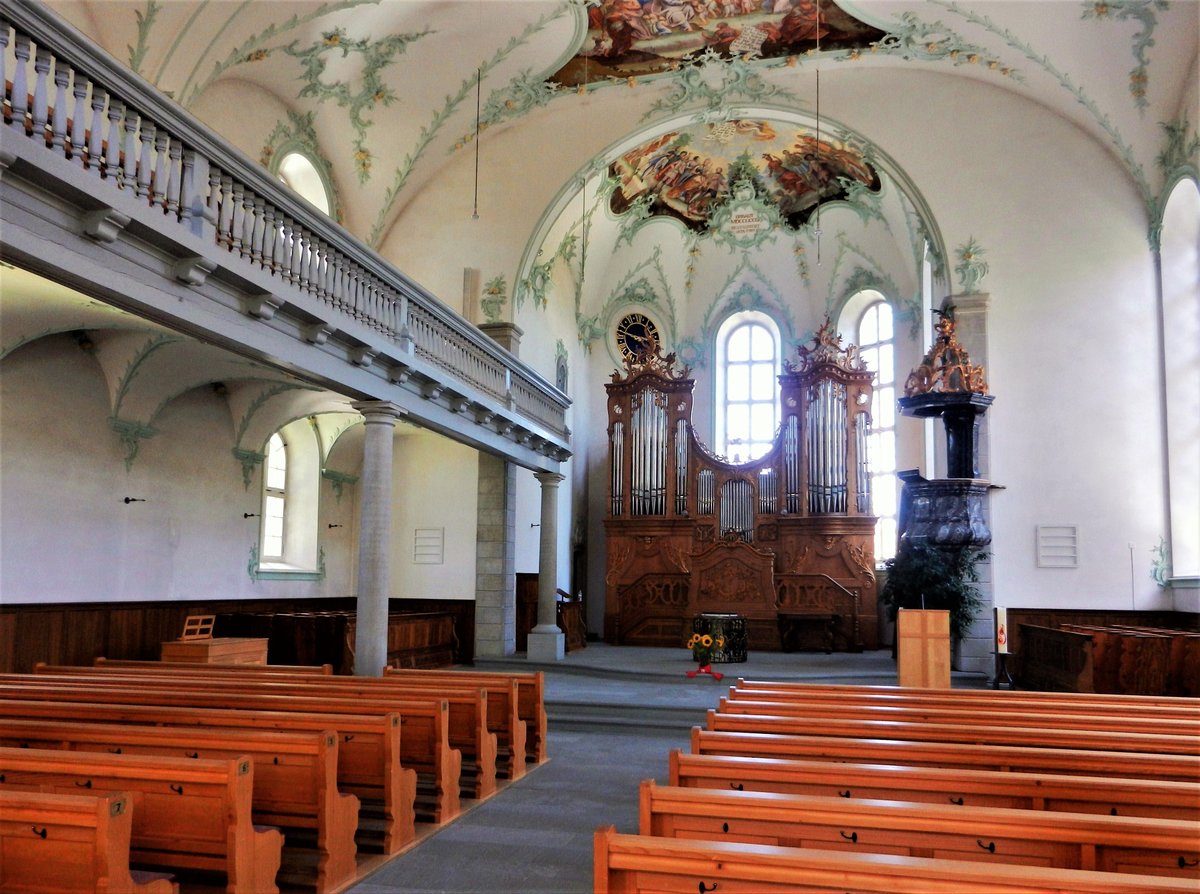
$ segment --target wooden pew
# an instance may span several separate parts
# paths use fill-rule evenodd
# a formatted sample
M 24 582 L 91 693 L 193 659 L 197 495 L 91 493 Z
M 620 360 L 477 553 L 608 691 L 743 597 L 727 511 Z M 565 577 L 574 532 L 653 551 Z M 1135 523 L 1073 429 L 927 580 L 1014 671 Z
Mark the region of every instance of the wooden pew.
M 909 722 L 951 724 L 963 727 L 1006 726 L 1029 728 L 1045 727 L 1060 730 L 1070 729 L 1124 733 L 1151 733 L 1190 737 L 1200 742 L 1200 716 L 1188 718 L 1129 717 L 1125 715 L 1077 714 L 1057 714 L 1048 710 L 1015 711 L 986 705 L 957 705 L 935 706 L 890 703 L 883 705 L 783 698 L 778 700 L 750 699 L 743 690 L 735 697 L 720 697 L 717 709 L 719 713 L 779 715 L 819 718 L 822 723 L 828 720 L 887 720 Z
M 462 798 L 490 798 L 496 791 L 496 734 L 487 729 L 487 690 L 478 688 L 414 692 L 400 686 L 377 684 L 377 680 L 358 677 L 303 677 L 240 675 L 235 673 L 222 673 L 210 678 L 201 671 L 178 674 L 90 672 L 95 668 L 78 668 L 83 673 L 68 673 L 76 668 L 43 665 L 31 679 L 79 685 L 96 685 L 102 688 L 136 688 L 157 691 L 177 692 L 183 690 L 230 693 L 241 696 L 259 696 L 320 698 L 340 703 L 352 700 L 356 703 L 371 702 L 399 713 L 404 722 L 416 715 L 427 715 L 432 705 L 446 702 L 446 742 L 459 752 L 458 775 L 462 780 Z M 430 764 L 430 758 L 410 748 L 401 752 L 414 767 L 419 763 Z
M 1195 891 L 1194 880 L 1077 870 L 933 859 L 703 840 L 699 841 L 619 834 L 611 827 L 597 830 L 594 841 L 594 894 L 629 894 L 643 891 L 772 892 L 815 892 L 852 891 L 868 894 L 1133 894 L 1171 894 Z
M 527 723 L 527 762 L 540 763 L 548 759 L 548 752 L 546 744 L 547 720 L 544 705 L 544 673 L 540 671 L 534 672 L 485 672 L 470 670 L 441 670 L 407 669 L 386 667 L 384 677 L 399 677 L 407 679 L 428 679 L 434 681 L 455 681 L 461 678 L 477 681 L 479 685 L 488 686 L 494 682 L 517 681 L 520 698 L 518 708 L 519 717 Z
M 301 695 L 329 693 L 338 696 L 348 695 L 371 698 L 446 698 L 449 702 L 449 728 L 451 744 L 462 752 L 464 774 L 470 781 L 464 784 L 463 796 L 484 799 L 496 792 L 497 762 L 501 731 L 508 750 L 511 737 L 524 735 L 524 725 L 515 717 L 516 705 L 509 692 L 494 686 L 490 697 L 486 687 L 465 685 L 450 687 L 415 684 L 379 678 L 338 677 L 256 670 L 242 671 L 247 665 L 228 665 L 215 674 L 208 673 L 209 664 L 177 665 L 171 668 L 150 667 L 133 669 L 127 668 L 59 666 L 40 663 L 33 668 L 36 675 L 82 677 L 95 674 L 107 679 L 137 683 L 146 678 L 154 680 L 180 680 L 190 684 L 200 680 L 214 679 L 223 685 L 232 680 L 243 680 L 262 692 L 294 692 Z M 520 729 L 513 731 L 513 724 L 520 724 Z
M 339 889 L 355 879 L 357 872 L 355 834 L 358 824 L 359 798 L 337 792 L 337 735 L 333 732 L 271 732 L 233 728 L 176 727 L 6 718 L 0 726 L 0 747 L 55 749 L 106 754 L 147 755 L 194 759 L 234 759 L 246 756 L 253 762 L 253 818 L 256 823 L 284 828 L 285 874 L 293 874 L 287 858 L 297 838 L 313 838 L 311 849 L 316 855 L 316 890 L 323 893 Z M 312 885 L 311 871 L 300 875 L 305 885 Z M 307 830 L 301 837 L 296 830 Z
M 278 673 L 328 676 L 333 674 L 333 666 L 328 663 L 317 665 L 269 665 L 222 664 L 218 663 L 199 665 L 194 663 L 124 659 L 112 659 L 101 656 L 94 659 L 93 666 L 97 668 L 135 670 L 150 670 L 159 669 L 170 670 L 189 669 L 199 667 L 212 672 L 232 671 L 243 672 L 250 670 L 263 674 L 274 674 Z M 40 662 L 35 664 L 34 673 L 38 672 L 38 668 L 46 664 Z
M 838 736 L 857 739 L 880 738 L 948 743 L 996 744 L 1056 748 L 1068 748 L 1200 756 L 1200 740 L 1190 735 L 1151 734 L 993 725 L 963 726 L 956 723 L 928 723 L 882 720 L 844 720 L 819 715 L 801 716 L 721 713 L 708 709 L 708 729 L 741 732 L 768 732 L 800 736 L 807 735 Z
M 0 891 L 4 894 L 179 894 L 178 884 L 165 874 L 130 871 L 129 858 L 132 819 L 128 796 L 120 794 L 96 795 L 62 795 L 42 792 L 0 790 L 0 852 L 3 856 L 3 870 L 0 874 Z
M 645 779 L 640 790 L 639 833 L 647 835 L 833 849 L 1013 864 L 1200 879 L 1200 823 L 1174 820 L 876 800 L 662 786 Z
M 386 715 L 401 714 L 401 764 L 418 773 L 418 807 L 436 823 L 448 822 L 461 811 L 460 790 L 461 752 L 449 745 L 449 703 L 444 699 L 417 701 L 341 698 L 329 696 L 262 695 L 237 686 L 217 691 L 211 681 L 200 681 L 190 686 L 172 680 L 156 686 L 144 681 L 134 686 L 94 677 L 78 680 L 67 677 L 32 675 L 0 675 L 0 699 L 99 701 L 111 703 L 249 710 L 263 712 Z
M 988 770 L 1064 773 L 1076 775 L 1126 777 L 1192 782 L 1200 780 L 1200 758 L 1194 756 L 1061 748 L 1049 748 L 882 739 L 852 739 L 828 736 L 710 731 L 696 727 L 692 733 L 691 751 L 695 754 L 727 754 L 743 756 L 890 764 Z
M 808 693 L 824 691 L 848 697 L 855 694 L 941 696 L 957 699 L 975 699 L 998 704 L 1011 701 L 1033 701 L 1064 706 L 1097 705 L 1103 713 L 1114 713 L 1125 708 L 1142 711 L 1152 706 L 1190 712 L 1200 706 L 1200 699 L 1181 699 L 1177 697 L 1098 693 L 1052 692 L 1021 690 L 914 689 L 892 685 L 820 684 L 790 681 L 764 681 L 741 678 L 736 681 L 736 688 L 755 689 L 792 690 Z
M 363 802 L 359 818 L 359 840 L 379 845 L 385 853 L 395 853 L 415 839 L 416 772 L 401 766 L 400 717 L 396 713 L 379 716 L 156 706 L 72 701 L 73 693 L 56 693 L 46 700 L 0 699 L 0 716 L 6 723 L 24 719 L 130 724 L 152 726 L 319 733 L 331 729 L 338 738 L 337 786 L 340 791 L 352 793 Z
M 669 784 L 673 786 L 731 790 L 759 791 L 814 796 L 909 801 L 951 805 L 982 806 L 1127 816 L 1139 816 L 1200 822 L 1200 783 L 974 769 L 969 773 L 949 768 L 689 754 L 676 749 L 669 754 Z
M 224 872 L 229 894 L 278 894 L 275 878 L 281 863 L 282 834 L 276 828 L 254 826 L 252 815 L 252 762 L 247 758 L 210 760 L 134 755 L 119 755 L 0 747 L 0 786 L 7 790 L 50 791 L 61 794 L 77 793 L 81 787 L 94 792 L 129 793 L 132 818 L 131 859 L 134 863 Z

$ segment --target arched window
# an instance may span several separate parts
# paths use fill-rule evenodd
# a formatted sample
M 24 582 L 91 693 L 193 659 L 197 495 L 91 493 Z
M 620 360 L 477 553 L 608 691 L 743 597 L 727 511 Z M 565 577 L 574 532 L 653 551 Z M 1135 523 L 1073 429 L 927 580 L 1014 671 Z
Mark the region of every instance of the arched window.
M 280 179 L 303 198 L 323 213 L 331 214 L 331 204 L 327 185 L 314 163 L 303 153 L 292 151 L 280 158 L 276 171 Z
M 896 423 L 896 399 L 893 310 L 885 300 L 875 300 L 865 308 L 858 320 L 856 340 L 862 357 L 868 367 L 877 373 L 871 411 L 872 424 L 868 442 L 873 513 L 879 518 L 875 535 L 875 556 L 877 563 L 895 555 L 897 536 Z
M 780 357 L 778 327 L 766 314 L 754 311 L 743 311 L 729 317 L 718 330 L 716 349 L 716 399 L 715 442 L 717 452 L 735 462 L 749 462 L 764 455 L 772 445 L 778 422 L 778 384 Z
M 269 561 L 282 561 L 284 556 L 287 467 L 287 447 L 280 434 L 272 434 L 268 444 L 264 480 L 264 492 L 262 518 L 262 559 Z

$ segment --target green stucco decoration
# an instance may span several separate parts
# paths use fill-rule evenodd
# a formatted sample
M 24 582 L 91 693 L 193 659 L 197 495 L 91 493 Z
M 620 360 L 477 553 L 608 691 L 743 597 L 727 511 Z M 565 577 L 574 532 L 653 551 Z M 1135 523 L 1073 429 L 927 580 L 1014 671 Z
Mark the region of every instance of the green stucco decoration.
M 954 268 L 960 283 L 960 293 L 965 294 L 972 294 L 977 292 L 982 281 L 988 273 L 988 263 L 982 259 L 985 252 L 972 235 L 964 245 L 959 246 L 956 252 L 959 262 Z
M 349 122 L 356 135 L 354 141 L 354 164 L 360 183 L 366 182 L 371 176 L 372 155 L 366 141 L 374 120 L 366 116 L 373 110 L 392 105 L 397 99 L 396 92 L 383 81 L 382 74 L 414 42 L 433 33 L 429 30 L 413 33 L 389 35 L 376 41 L 366 38 L 355 39 L 350 37 L 344 28 L 339 27 L 322 33 L 321 40 L 301 48 L 295 40 L 282 50 L 300 62 L 303 87 L 298 94 L 299 98 L 314 98 L 319 102 L 333 102 L 347 110 Z M 339 80 L 327 82 L 322 79 L 327 67 L 325 55 L 338 52 L 343 59 L 353 54 L 361 59 L 361 67 L 357 84 Z
M 114 416 L 108 419 L 110 429 L 117 434 L 120 442 L 126 452 L 124 462 L 127 472 L 131 470 L 133 462 L 138 452 L 140 442 L 157 434 L 157 430 L 146 424 L 137 421 L 120 419 Z
M 321 469 L 321 477 L 326 480 L 330 481 L 332 489 L 336 499 L 339 504 L 343 494 L 345 485 L 355 485 L 359 482 L 359 477 L 350 473 L 346 473 L 327 468 Z
M 1170 550 L 1165 538 L 1160 537 L 1158 544 L 1151 548 L 1152 560 L 1150 576 L 1158 587 L 1165 588 L 1169 586 L 1169 580 L 1171 571 Z
M 1139 110 L 1144 111 L 1149 105 L 1146 95 L 1149 78 L 1148 70 L 1149 66 L 1148 50 L 1155 45 L 1153 34 L 1157 24 L 1156 11 L 1165 11 L 1168 7 L 1166 0 L 1090 0 L 1083 4 L 1082 18 L 1086 20 L 1133 20 L 1141 23 L 1142 29 L 1133 37 L 1133 54 L 1137 64 L 1129 75 L 1129 89 Z
M 129 67 L 138 74 L 142 74 L 141 68 L 149 47 L 149 37 L 158 13 L 162 9 L 162 5 L 154 0 L 149 0 L 144 13 L 139 10 L 134 11 L 137 23 L 137 39 L 135 45 L 127 47 L 129 51 Z
M 491 323 L 501 322 L 501 312 L 508 299 L 507 292 L 507 284 L 504 275 L 500 274 L 492 278 L 483 286 L 480 305 L 485 317 L 486 322 Z
M 797 104 L 802 101 L 794 92 L 765 81 L 754 64 L 741 58 L 725 59 L 710 48 L 679 69 L 666 96 L 653 102 L 641 120 L 677 114 L 681 110 L 700 105 L 714 112 L 727 106 L 735 99 L 756 103 L 771 101 Z
M 244 485 L 244 489 L 248 490 L 257 470 L 266 459 L 266 454 L 241 448 L 233 447 L 231 453 L 241 466 Z

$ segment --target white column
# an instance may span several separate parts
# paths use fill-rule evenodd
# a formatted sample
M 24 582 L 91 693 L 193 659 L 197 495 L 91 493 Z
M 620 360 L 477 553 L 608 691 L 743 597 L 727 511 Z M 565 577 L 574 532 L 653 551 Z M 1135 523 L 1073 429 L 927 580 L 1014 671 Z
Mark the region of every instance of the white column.
M 543 472 L 534 474 L 541 486 L 541 499 L 538 609 L 537 624 L 528 636 L 527 660 L 541 662 L 562 660 L 565 653 L 563 632 L 557 627 L 557 504 L 558 486 L 565 476 L 552 472 Z
M 390 580 L 392 482 L 392 459 L 395 421 L 404 411 L 392 402 L 372 401 L 352 405 L 364 416 L 365 430 L 362 467 L 359 486 L 360 500 L 360 527 L 355 639 L 354 674 L 361 676 L 381 676 L 387 661 L 388 607 Z

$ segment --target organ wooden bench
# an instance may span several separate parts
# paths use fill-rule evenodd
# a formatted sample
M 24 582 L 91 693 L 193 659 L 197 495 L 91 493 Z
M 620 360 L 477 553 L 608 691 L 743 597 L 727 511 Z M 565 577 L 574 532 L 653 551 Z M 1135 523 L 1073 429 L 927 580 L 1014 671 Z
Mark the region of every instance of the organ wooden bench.
M 685 754 L 676 748 L 669 755 L 669 784 L 675 786 L 730 790 L 762 791 L 814 796 L 912 801 L 951 805 L 982 806 L 1149 817 L 1200 822 L 1200 783 L 972 769 L 970 773 L 948 768 L 709 755 Z
M 647 835 L 833 849 L 946 859 L 977 860 L 991 864 L 1015 864 L 1200 879 L 1200 824 L 1190 821 L 917 803 L 897 801 L 658 786 L 653 780 L 644 780 L 640 790 L 639 833 Z
M 213 663 L 202 666 L 205 670 L 213 672 L 229 671 L 244 672 L 248 670 L 263 674 L 285 673 L 290 674 L 332 675 L 333 671 L 332 665 L 328 663 L 317 665 L 253 665 Z M 196 663 L 123 659 L 112 659 L 101 656 L 94 659 L 93 667 L 107 669 L 144 670 L 163 669 L 167 670 L 194 669 Z M 47 666 L 44 662 L 35 663 L 34 671 L 39 672 L 39 668 Z
M 1065 748 L 1200 756 L 1200 739 L 1190 735 L 1178 735 L 991 725 L 965 726 L 954 723 L 928 723 L 882 720 L 844 720 L 820 715 L 800 716 L 720 713 L 710 708 L 708 715 L 708 729 L 738 732 L 765 732 L 801 736 L 813 734 L 860 739 L 879 738 L 947 743 L 994 744 L 1033 746 L 1046 749 Z
M 1200 780 L 1200 757 L 1193 755 L 1177 755 L 1062 748 L 971 744 L 883 739 L 858 739 L 836 737 L 743 732 L 711 731 L 695 727 L 692 732 L 691 751 L 696 754 L 726 754 L 750 757 L 765 757 L 958 768 L 1063 773 L 1078 775 L 1127 777 L 1192 782 Z
M 775 700 L 749 699 L 744 691 L 735 696 L 720 698 L 717 710 L 721 713 L 784 715 L 819 718 L 823 722 L 831 719 L 890 720 L 909 722 L 952 724 L 964 727 L 990 726 L 1051 727 L 1056 730 L 1072 729 L 1126 733 L 1157 733 L 1188 736 L 1200 742 L 1200 715 L 1188 718 L 1130 717 L 1123 714 L 1057 714 L 1050 710 L 1017 711 L 983 704 L 931 706 L 924 705 L 843 703 L 793 698 Z
M 245 756 L 253 762 L 253 818 L 256 823 L 285 829 L 283 875 L 299 875 L 303 885 L 312 885 L 311 871 L 297 873 L 289 864 L 297 837 L 294 830 L 306 830 L 316 857 L 316 890 L 321 894 L 344 887 L 356 877 L 355 834 L 358 822 L 359 801 L 356 796 L 337 792 L 337 735 L 332 732 L 271 732 L 234 728 L 171 727 L 6 718 L 0 726 L 0 746 L 8 747 L 165 756 L 193 759 L 234 759 Z
M 178 885 L 164 874 L 130 871 L 129 856 L 132 822 L 128 795 L 63 795 L 41 792 L 0 790 L 0 851 L 3 855 L 3 872 L 0 876 L 0 890 L 7 894 L 178 894 Z
M 642 891 L 776 892 L 828 892 L 852 890 L 864 894 L 1104 894 L 1169 894 L 1195 891 L 1194 880 L 1105 872 L 1010 865 L 723 842 L 686 840 L 618 834 L 610 827 L 597 830 L 594 841 L 594 894 L 629 894 Z
M 503 683 L 510 680 L 516 681 L 519 693 L 518 715 L 527 724 L 527 762 L 542 763 L 549 757 L 546 745 L 547 721 L 544 705 L 544 673 L 540 671 L 534 672 L 488 672 L 461 670 L 437 670 L 403 669 L 388 667 L 385 671 L 385 678 L 390 677 L 452 681 L 468 679 L 480 685 L 489 686 L 494 682 Z
M 379 716 L 180 707 L 73 701 L 75 692 L 53 692 L 44 700 L 0 699 L 0 718 L 72 721 L 223 729 L 316 732 L 332 730 L 338 738 L 337 786 L 342 791 L 353 793 L 364 802 L 359 818 L 359 840 L 381 846 L 385 853 L 395 853 L 415 838 L 414 804 L 416 791 L 416 772 L 401 766 L 400 716 L 394 713 Z
M 445 741 L 457 751 L 455 779 L 467 776 L 462 784 L 464 797 L 487 798 L 496 792 L 496 735 L 487 729 L 487 695 L 481 688 L 434 693 L 373 684 L 372 680 L 354 677 L 263 678 L 258 675 L 244 676 L 224 672 L 215 677 L 205 676 L 202 670 L 175 675 L 94 673 L 92 668 L 80 668 L 81 673 L 63 673 L 59 667 L 42 665 L 41 673 L 22 676 L 22 680 L 103 688 L 128 688 L 169 693 L 181 692 L 226 693 L 243 698 L 259 696 L 269 698 L 307 698 L 344 706 L 370 704 L 375 709 L 400 713 L 406 726 L 424 725 L 426 738 L 440 736 L 439 729 L 430 729 L 431 724 L 442 725 L 433 712 L 434 706 L 446 704 Z M 402 760 L 420 772 L 421 765 L 436 778 L 437 751 L 433 747 L 422 750 L 409 729 L 402 739 Z
M 82 788 L 93 792 L 128 793 L 132 816 L 131 859 L 133 863 L 224 872 L 229 894 L 277 894 L 275 878 L 281 861 L 282 835 L 278 829 L 254 826 L 252 816 L 252 765 L 249 759 L 213 760 L 13 748 L 0 748 L 0 787 L 9 790 L 48 790 L 60 794 L 77 793 Z
M 1056 717 L 1080 714 L 1118 716 L 1132 718 L 1194 719 L 1200 711 L 1200 699 L 1169 698 L 1165 699 L 1141 696 L 1116 696 L 1070 693 L 1051 693 L 1003 690 L 920 689 L 897 687 L 812 684 L 739 680 L 730 690 L 730 699 L 769 700 L 790 700 L 843 704 L 918 705 L 931 707 L 982 706 L 999 711 L 1049 711 Z

